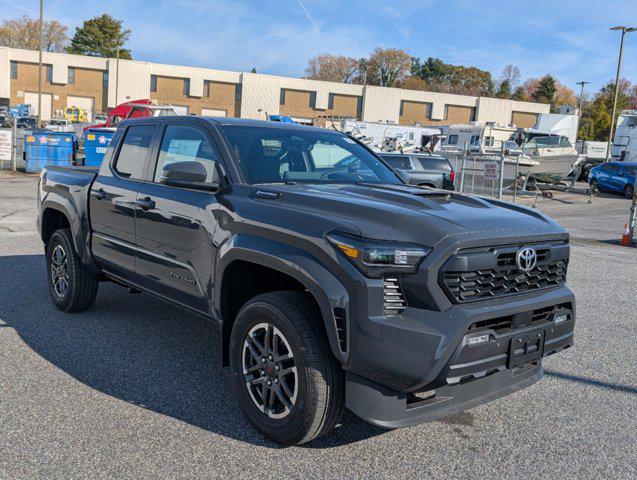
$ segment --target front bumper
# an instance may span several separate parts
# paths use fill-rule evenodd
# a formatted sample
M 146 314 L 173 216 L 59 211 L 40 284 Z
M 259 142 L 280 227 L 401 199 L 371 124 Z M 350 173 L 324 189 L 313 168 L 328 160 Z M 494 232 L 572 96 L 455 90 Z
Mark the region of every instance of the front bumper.
M 437 419 L 495 399 L 530 385 L 542 377 L 542 358 L 572 346 L 575 317 L 575 299 L 567 286 L 533 294 L 468 305 L 456 305 L 443 313 L 407 308 L 400 317 L 372 317 L 360 324 L 367 335 L 357 337 L 347 370 L 346 401 L 349 409 L 371 423 L 390 428 L 406 426 Z

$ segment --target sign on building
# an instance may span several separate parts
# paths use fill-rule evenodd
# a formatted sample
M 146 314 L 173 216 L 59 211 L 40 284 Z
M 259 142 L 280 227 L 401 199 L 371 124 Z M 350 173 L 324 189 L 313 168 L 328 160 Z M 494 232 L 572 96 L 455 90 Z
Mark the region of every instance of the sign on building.
M 10 161 L 12 158 L 12 130 L 0 130 L 0 161 Z
M 485 162 L 484 165 L 484 176 L 486 180 L 497 180 L 499 175 L 498 170 L 499 165 L 498 162 Z

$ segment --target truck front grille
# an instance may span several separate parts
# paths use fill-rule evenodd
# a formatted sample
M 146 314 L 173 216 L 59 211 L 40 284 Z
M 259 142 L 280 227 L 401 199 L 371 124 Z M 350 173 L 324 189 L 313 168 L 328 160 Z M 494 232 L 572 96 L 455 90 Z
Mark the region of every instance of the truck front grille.
M 462 252 L 451 257 L 441 272 L 440 278 L 442 288 L 450 299 L 457 303 L 462 303 L 499 297 L 554 287 L 564 284 L 566 280 L 568 257 L 568 245 L 546 245 L 536 248 L 537 256 L 537 264 L 530 272 L 525 272 L 518 269 L 515 263 L 515 255 L 520 246 L 488 249 L 488 251 Z M 465 269 L 457 269 L 458 266 L 468 267 Z M 460 256 L 460 261 L 453 261 Z M 480 268 L 470 268 L 474 265 Z

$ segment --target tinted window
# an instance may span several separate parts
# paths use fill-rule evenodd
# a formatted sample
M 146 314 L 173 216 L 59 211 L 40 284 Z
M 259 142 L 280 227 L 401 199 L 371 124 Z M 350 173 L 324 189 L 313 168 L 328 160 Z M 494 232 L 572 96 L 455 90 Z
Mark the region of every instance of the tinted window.
M 451 171 L 451 167 L 447 159 L 440 157 L 418 157 L 414 160 L 420 162 L 423 170 L 440 170 Z
M 606 168 L 609 173 L 612 174 L 618 174 L 619 172 L 619 165 L 609 164 Z
M 391 167 L 404 170 L 412 170 L 412 166 L 408 156 L 403 156 L 389 155 L 381 156 Z
M 313 129 L 264 127 L 225 125 L 222 130 L 239 165 L 249 183 L 295 182 L 318 183 L 347 183 L 364 182 L 397 184 L 401 183 L 394 173 L 369 151 L 347 136 L 338 133 Z
M 169 125 L 165 131 L 154 175 L 154 181 L 159 182 L 162 170 L 165 165 L 175 162 L 186 161 L 195 161 L 201 163 L 207 171 L 207 177 L 206 181 L 212 181 L 217 156 L 212 145 L 203 132 L 195 128 L 185 126 L 173 125 Z
M 624 172 L 628 175 L 633 175 L 637 174 L 637 166 L 635 165 L 624 165 L 623 168 Z
M 450 145 L 456 145 L 458 142 L 458 135 L 456 134 L 452 134 L 448 136 L 447 143 Z
M 143 176 L 143 170 L 147 153 L 155 128 L 154 126 L 133 126 L 128 128 L 117 158 L 115 169 L 121 176 L 128 178 L 141 179 Z

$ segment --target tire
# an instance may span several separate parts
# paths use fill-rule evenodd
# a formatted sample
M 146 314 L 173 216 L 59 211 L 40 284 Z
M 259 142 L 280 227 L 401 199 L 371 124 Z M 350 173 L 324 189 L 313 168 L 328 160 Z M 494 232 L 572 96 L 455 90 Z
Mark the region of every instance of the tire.
M 634 187 L 631 185 L 629 184 L 625 186 L 624 191 L 624 196 L 628 199 L 632 199 L 634 192 Z
M 94 302 L 98 287 L 98 280 L 96 275 L 83 266 L 75 251 L 70 229 L 62 229 L 56 231 L 52 236 L 47 247 L 46 256 L 46 266 L 48 290 L 54 304 L 61 310 L 67 312 L 78 312 L 88 309 Z
M 330 351 L 319 313 L 307 294 L 293 291 L 282 291 L 259 295 L 248 302 L 238 314 L 232 330 L 229 350 L 231 371 L 237 396 L 242 409 L 252 424 L 266 436 L 283 445 L 290 445 L 306 443 L 325 434 L 332 429 L 341 418 L 344 410 L 344 373 Z M 263 356 L 272 351 L 281 358 L 288 356 L 288 347 L 294 358 L 276 362 L 276 356 L 263 362 Z M 269 346 L 277 344 L 278 348 L 265 349 L 267 332 L 271 332 Z M 250 345 L 256 355 L 251 354 L 247 341 L 249 334 L 251 339 Z M 268 388 L 265 399 L 262 392 Z M 287 400 L 287 408 L 282 400 Z

